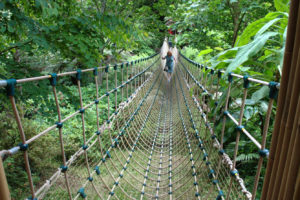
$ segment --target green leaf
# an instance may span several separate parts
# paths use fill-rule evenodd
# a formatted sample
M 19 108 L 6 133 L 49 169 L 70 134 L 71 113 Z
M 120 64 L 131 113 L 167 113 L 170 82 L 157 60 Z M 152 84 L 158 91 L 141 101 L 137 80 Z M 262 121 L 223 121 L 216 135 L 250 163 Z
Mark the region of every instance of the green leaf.
M 289 10 L 289 4 L 290 0 L 274 0 L 274 4 L 277 11 L 288 12 Z
M 235 58 L 229 65 L 226 70 L 226 73 L 228 73 L 235 70 L 238 67 L 248 60 L 250 58 L 259 52 L 263 47 L 269 38 L 275 36 L 279 34 L 278 32 L 267 32 L 257 37 L 250 43 L 241 47 L 240 47 Z
M 252 94 L 251 98 L 255 103 L 266 97 L 268 95 L 270 90 L 269 91 L 269 87 L 265 86 L 262 87 L 258 90 Z
M 266 31 L 269 28 L 281 19 L 282 18 L 276 18 L 281 15 L 283 14 L 279 12 L 273 12 L 275 13 L 270 13 L 263 18 L 260 19 L 254 22 L 253 22 L 249 25 L 247 27 L 243 32 L 241 36 L 238 39 L 235 46 L 242 46 L 248 43 L 249 43 L 253 36 L 255 36 L 258 32 L 258 35 L 260 35 Z
M 200 51 L 200 53 L 198 55 L 198 57 L 202 57 L 200 56 L 208 54 L 214 51 L 213 50 L 213 49 L 207 49 Z

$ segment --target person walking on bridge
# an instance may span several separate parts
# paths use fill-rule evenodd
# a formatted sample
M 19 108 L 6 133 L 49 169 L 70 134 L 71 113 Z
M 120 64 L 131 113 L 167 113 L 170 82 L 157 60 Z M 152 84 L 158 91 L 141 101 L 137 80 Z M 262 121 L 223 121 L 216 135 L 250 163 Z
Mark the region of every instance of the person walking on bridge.
M 166 56 L 161 59 L 166 59 L 166 65 L 164 71 L 168 72 L 170 74 L 170 76 L 173 71 L 175 59 L 173 55 L 172 57 L 172 52 L 170 51 L 168 51 Z

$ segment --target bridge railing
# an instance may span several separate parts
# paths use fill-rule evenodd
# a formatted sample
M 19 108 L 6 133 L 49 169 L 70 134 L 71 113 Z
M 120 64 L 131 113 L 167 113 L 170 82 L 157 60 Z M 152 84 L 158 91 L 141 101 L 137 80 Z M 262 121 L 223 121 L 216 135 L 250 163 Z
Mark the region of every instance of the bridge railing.
M 21 150 L 24 155 L 24 164 L 28 179 L 28 185 L 31 195 L 28 199 L 33 199 L 42 198 L 43 196 L 57 180 L 61 173 L 64 173 L 66 191 L 68 191 L 68 198 L 70 199 L 81 194 L 77 192 L 73 193 L 70 188 L 70 180 L 68 180 L 68 168 L 80 155 L 84 155 L 89 179 L 92 180 L 92 173 L 97 173 L 97 168 L 92 172 L 88 163 L 88 152 L 97 142 L 102 130 L 110 129 L 110 125 L 119 112 L 131 101 L 135 98 L 135 94 L 143 87 L 150 78 L 146 73 L 150 72 L 154 73 L 158 69 L 157 64 L 159 60 L 159 54 L 155 54 L 149 57 L 113 65 L 104 66 L 61 73 L 58 74 L 54 73 L 47 75 L 38 77 L 19 79 L 0 80 L 0 87 L 5 87 L 14 115 L 18 128 L 21 142 L 19 145 L 6 150 L 0 150 L 1 159 L 5 159 L 10 156 L 12 156 Z M 17 106 L 15 97 L 18 89 L 16 85 L 22 85 L 23 83 L 44 81 L 46 80 L 50 81 L 56 107 L 58 121 L 56 123 L 28 139 L 24 130 L 22 119 Z M 29 156 L 30 152 L 29 146 L 34 142 L 48 134 L 57 128 L 59 134 L 58 137 L 60 142 L 61 154 L 61 165 L 55 173 L 42 184 L 35 185 L 33 179 Z M 75 76 L 78 93 L 78 97 L 80 108 L 76 111 L 63 118 L 62 111 L 58 94 L 57 87 L 60 83 L 59 78 L 65 76 Z M 63 128 L 64 124 L 69 122 L 77 116 L 81 116 L 82 138 L 83 143 L 80 149 L 73 155 L 69 158 L 66 158 Z M 82 77 L 88 73 L 92 73 L 94 77 L 95 94 L 96 99 L 85 104 L 82 93 Z M 95 105 L 97 118 L 95 134 L 90 137 L 86 134 L 85 119 L 85 111 L 91 109 Z M 106 113 L 104 113 L 107 117 L 106 121 L 100 125 L 100 111 L 99 102 L 107 97 L 107 104 Z M 106 87 L 104 95 L 100 96 L 99 76 L 98 75 L 99 72 L 105 72 L 105 79 L 103 83 Z M 110 135 L 111 142 L 108 146 L 110 147 L 116 143 L 116 140 Z M 114 87 L 109 82 L 109 77 L 114 77 Z M 114 109 L 111 114 L 111 107 Z M 117 80 L 121 77 L 121 81 Z M 4 187 L 8 190 L 6 186 L 2 185 Z M 111 96 L 115 97 L 112 100 Z
M 236 178 L 248 199 L 255 199 L 260 176 L 262 169 L 264 158 L 268 158 L 269 151 L 266 146 L 267 144 L 267 136 L 270 131 L 269 128 L 274 100 L 276 100 L 279 88 L 279 83 L 275 82 L 268 82 L 253 78 L 247 75 L 242 75 L 231 72 L 227 74 L 224 70 L 216 70 L 198 63 L 186 57 L 180 51 L 180 65 L 188 84 L 198 88 L 192 93 L 196 96 L 196 100 L 201 106 L 199 109 L 202 113 L 205 122 L 206 130 L 211 133 L 211 138 L 217 142 L 220 156 L 219 163 L 217 167 L 216 177 L 218 177 L 222 160 L 226 160 L 227 155 L 224 150 L 224 137 L 229 136 L 225 134 L 228 127 L 228 120 L 235 124 L 236 134 L 235 144 L 232 161 L 228 161 L 228 166 L 231 176 L 226 200 L 229 198 L 232 188 L 233 178 Z M 243 126 L 245 118 L 244 115 L 245 108 L 248 103 L 247 101 L 247 97 L 249 89 L 256 90 L 266 85 L 269 89 L 269 99 L 264 118 L 263 128 L 261 138 L 257 139 L 252 132 L 247 130 L 247 126 Z M 239 143 L 241 134 L 245 135 L 257 148 L 257 152 L 259 157 L 252 193 L 249 193 L 240 177 L 237 169 L 237 157 L 239 150 Z M 232 87 L 242 88 L 242 92 L 241 99 L 232 100 Z M 215 127 L 218 118 L 221 121 L 222 125 L 221 131 L 216 130 Z M 239 114 L 234 113 L 234 106 L 239 108 Z M 212 116 L 209 120 L 209 113 L 213 112 Z M 223 85 L 221 85 L 221 81 L 223 81 Z M 214 106 L 209 106 L 209 104 Z

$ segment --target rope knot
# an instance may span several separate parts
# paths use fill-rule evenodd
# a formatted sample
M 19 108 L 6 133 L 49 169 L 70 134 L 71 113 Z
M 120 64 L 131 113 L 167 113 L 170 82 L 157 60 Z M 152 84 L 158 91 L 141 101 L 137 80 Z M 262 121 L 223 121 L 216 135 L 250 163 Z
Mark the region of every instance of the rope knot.
M 259 152 L 258 152 L 261 157 L 268 157 L 269 154 L 269 150 L 267 149 L 260 149 Z
M 68 166 L 61 165 L 63 166 L 59 167 L 61 168 L 61 172 L 63 172 L 63 173 L 67 171 L 68 170 Z
M 80 188 L 78 191 L 78 192 L 82 198 L 86 198 L 87 196 L 85 193 L 84 188 Z
M 17 82 L 16 83 L 16 79 L 8 79 L 7 81 L 6 79 L 7 86 L 6 84 L 7 96 L 14 96 L 15 94 L 15 86 Z
M 278 88 L 277 87 L 278 83 L 276 82 L 271 81 L 270 83 L 269 81 L 269 86 L 270 90 L 269 94 L 269 98 L 273 99 L 277 98 L 278 92 Z
M 25 151 L 28 150 L 28 144 L 26 144 L 20 143 L 19 146 L 21 151 Z

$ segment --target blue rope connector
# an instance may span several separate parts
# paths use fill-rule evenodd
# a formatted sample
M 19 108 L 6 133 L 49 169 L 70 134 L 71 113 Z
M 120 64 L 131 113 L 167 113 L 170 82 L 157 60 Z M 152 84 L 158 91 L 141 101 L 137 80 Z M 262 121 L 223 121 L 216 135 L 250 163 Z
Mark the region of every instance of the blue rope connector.
M 213 75 L 215 71 L 213 70 L 215 69 L 211 69 L 211 74 Z
M 82 145 L 82 149 L 85 150 L 88 148 L 88 145 Z
M 96 66 L 93 71 L 93 75 L 96 76 L 98 75 L 98 68 Z
M 199 192 L 196 192 L 195 195 L 197 197 L 201 196 L 200 195 Z
M 63 127 L 63 123 L 61 122 L 57 122 L 55 123 L 57 128 L 59 128 L 59 129 Z
M 82 198 L 86 198 L 87 196 L 84 191 L 84 188 L 80 188 L 78 191 L 78 192 Z
M 17 146 L 19 146 L 21 151 L 25 151 L 28 150 L 28 144 L 25 144 L 21 143 Z
M 79 113 L 83 114 L 85 111 L 85 109 L 81 108 L 79 109 Z
M 109 67 L 109 66 L 108 64 L 105 68 L 105 72 L 108 73 Z
M 116 147 L 119 143 L 118 139 L 116 137 L 114 140 L 115 142 Z
M 222 74 L 221 70 L 218 70 L 218 78 L 221 78 Z
M 16 79 L 8 79 L 7 81 L 6 79 L 7 86 L 6 84 L 7 96 L 14 96 L 15 94 L 15 86 L 17 82 L 16 83 Z
M 111 159 L 111 155 L 109 151 L 106 151 L 106 153 L 109 159 L 110 157 Z
M 218 106 L 218 102 L 217 101 L 213 104 L 216 106 Z
M 246 74 L 243 78 L 244 81 L 243 86 L 245 89 L 249 88 L 250 84 L 250 82 L 248 78 L 250 77 L 247 75 Z
M 222 155 L 226 152 L 224 151 L 226 150 L 222 149 L 220 151 L 219 149 L 219 154 Z
M 229 113 L 228 111 L 224 111 L 223 113 L 226 117 Z
M 121 69 L 125 68 L 124 67 L 124 63 L 121 64 Z
M 101 133 L 100 131 L 96 131 L 95 134 L 99 136 Z
M 209 176 L 210 179 L 212 179 L 215 172 L 213 169 L 210 169 Z
M 94 169 L 97 175 L 100 175 L 101 174 L 99 166 L 96 166 Z
M 68 170 L 68 166 L 66 166 L 62 165 L 61 167 L 60 165 L 61 171 L 62 173 L 63 171 L 63 173 L 67 171 Z
M 232 72 L 229 72 L 228 75 L 228 82 L 232 83 L 233 79 Z
M 99 100 L 95 100 L 95 102 L 94 100 L 95 104 L 99 104 Z
M 117 70 L 117 65 L 118 64 L 114 65 L 114 70 Z
M 55 73 L 51 73 L 50 76 L 51 76 L 50 79 L 50 83 L 52 86 L 56 86 L 57 82 L 57 74 Z
M 216 199 L 217 200 L 222 200 L 222 197 L 224 197 L 224 194 L 222 190 L 220 190 L 218 195 Z
M 272 82 L 274 81 L 270 82 L 269 81 L 269 86 L 270 90 L 269 94 L 269 98 L 274 99 L 276 99 L 278 94 L 278 90 L 277 87 L 278 83 L 276 82 Z
M 110 124 L 110 120 L 107 120 L 107 124 Z
M 81 69 L 77 69 L 76 79 L 79 80 L 81 80 L 82 76 L 81 77 L 82 73 L 81 75 L 82 72 Z
M 93 181 L 93 177 L 88 177 L 87 180 L 89 180 L 91 183 Z
M 31 200 L 39 200 L 36 198 L 34 198 L 31 196 L 26 199 Z
M 206 166 L 208 166 L 212 163 L 208 161 L 207 161 L 206 164 Z
M 215 179 L 215 180 L 212 181 L 212 182 L 215 186 L 219 181 Z
M 244 128 L 244 126 L 240 125 L 236 127 L 237 131 L 242 132 Z
M 205 161 L 208 156 L 208 155 L 209 154 L 205 153 L 204 152 L 203 161 Z
M 269 154 L 269 150 L 267 149 L 263 149 L 261 150 L 260 148 L 259 153 L 259 155 L 262 157 L 267 157 Z
M 230 172 L 231 176 L 237 176 L 238 175 L 238 171 L 236 170 L 231 170 Z
M 216 137 L 216 135 L 212 135 L 211 138 L 211 139 L 215 139 Z

